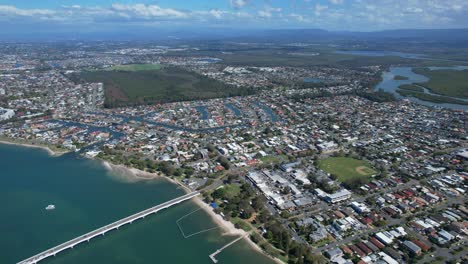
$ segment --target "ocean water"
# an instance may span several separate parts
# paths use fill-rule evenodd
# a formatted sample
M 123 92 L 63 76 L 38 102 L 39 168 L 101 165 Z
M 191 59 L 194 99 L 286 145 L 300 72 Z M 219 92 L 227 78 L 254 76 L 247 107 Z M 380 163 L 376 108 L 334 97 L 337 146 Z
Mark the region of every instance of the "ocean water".
M 0 215 L 0 263 L 15 263 L 75 237 L 134 213 L 182 195 L 183 191 L 175 185 L 164 179 L 129 182 L 107 171 L 99 162 L 78 157 L 73 154 L 68 154 L 58 157 L 51 157 L 43 150 L 0 144 L 0 200 L 3 204 Z M 149 263 L 212 263 L 208 256 L 222 246 L 236 237 L 224 235 L 217 229 L 184 239 L 176 223 L 177 219 L 200 208 L 194 203 L 187 201 L 140 220 L 75 247 L 43 261 L 43 263 L 59 264 L 90 263 L 108 264 Z M 245 241 L 240 241 L 217 255 L 218 263 L 254 263 L 259 264 L 273 263 L 270 259 L 250 248 Z M 203 210 L 198 210 L 180 222 L 185 234 L 189 234 L 217 226 Z M 54 204 L 57 209 L 49 211 L 44 209 L 49 204 Z

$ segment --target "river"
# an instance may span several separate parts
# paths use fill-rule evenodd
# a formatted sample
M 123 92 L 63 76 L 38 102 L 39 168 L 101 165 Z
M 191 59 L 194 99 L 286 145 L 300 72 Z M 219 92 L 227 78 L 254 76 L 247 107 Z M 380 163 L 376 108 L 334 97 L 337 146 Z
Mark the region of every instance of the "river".
M 361 56 L 381 57 L 388 56 L 394 56 L 403 58 L 414 59 L 432 59 L 427 57 L 422 54 L 407 53 L 403 52 L 389 51 L 383 51 L 361 50 L 338 50 L 334 53 L 341 54 L 345 54 Z
M 183 191 L 176 185 L 162 178 L 155 180 L 129 181 L 124 177 L 109 172 L 98 161 L 81 158 L 72 153 L 57 157 L 50 157 L 45 150 L 0 144 L 0 199 L 3 203 L 0 221 L 0 263 L 14 263 L 94 229 L 129 215 L 182 195 Z M 187 201 L 100 237 L 66 251 L 44 261 L 43 263 L 61 264 L 96 263 L 102 264 L 155 263 L 207 263 L 212 263 L 208 255 L 232 240 L 233 236 L 222 236 L 221 231 L 217 229 L 185 239 L 180 232 L 175 221 L 184 215 L 199 208 L 193 201 Z M 227 249 L 217 256 L 219 263 L 253 263 L 260 264 L 273 263 L 270 259 L 249 247 L 246 241 L 240 241 Z M 217 226 L 202 209 L 180 222 L 186 234 Z M 49 204 L 54 204 L 57 209 L 48 211 L 44 208 Z
M 435 103 L 418 99 L 413 97 L 404 97 L 397 93 L 396 91 L 400 85 L 416 83 L 423 83 L 429 80 L 426 76 L 414 73 L 412 70 L 412 67 L 391 67 L 389 71 L 383 72 L 382 77 L 382 81 L 376 85 L 375 89 L 377 90 L 381 89 L 385 91 L 393 93 L 397 98 L 404 98 L 417 103 L 420 104 L 433 107 L 440 107 L 449 108 L 457 110 L 468 110 L 468 105 L 455 104 L 447 103 Z M 468 69 L 468 66 L 456 66 L 452 67 L 429 67 L 430 70 L 443 70 L 448 69 L 461 70 Z M 406 76 L 409 79 L 403 80 L 396 80 L 393 78 L 397 75 Z M 427 89 L 424 89 L 424 92 L 432 95 L 441 96 L 433 93 Z M 468 101 L 467 99 L 457 98 L 454 99 Z

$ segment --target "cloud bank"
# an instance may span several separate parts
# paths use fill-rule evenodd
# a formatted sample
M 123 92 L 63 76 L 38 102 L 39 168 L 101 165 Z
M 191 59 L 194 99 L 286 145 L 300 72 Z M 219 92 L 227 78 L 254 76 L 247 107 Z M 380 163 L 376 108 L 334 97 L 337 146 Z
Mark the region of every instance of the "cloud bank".
M 378 0 L 285 0 L 281 2 L 260 0 L 229 0 L 209 1 L 206 9 L 183 9 L 155 4 L 133 3 L 114 3 L 108 6 L 91 6 L 82 4 L 77 0 L 73 4 L 65 6 L 58 6 L 54 8 L 22 8 L 12 5 L 0 5 L 0 26 L 5 25 L 47 23 L 64 25 L 68 24 L 79 25 L 101 24 L 110 25 L 132 24 L 146 26 L 171 26 L 175 25 L 184 26 L 220 26 L 246 28 L 321 28 L 332 30 L 357 30 L 364 31 L 401 28 L 455 28 L 468 27 L 468 0 Z M 221 1 L 226 1 L 224 5 L 215 5 Z

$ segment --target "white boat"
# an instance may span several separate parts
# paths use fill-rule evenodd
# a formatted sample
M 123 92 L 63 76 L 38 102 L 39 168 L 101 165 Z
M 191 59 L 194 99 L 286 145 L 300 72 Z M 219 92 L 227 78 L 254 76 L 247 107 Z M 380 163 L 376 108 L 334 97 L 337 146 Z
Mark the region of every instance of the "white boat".
M 49 205 L 44 209 L 49 210 L 54 210 L 55 209 L 55 205 L 49 204 L 51 205 Z

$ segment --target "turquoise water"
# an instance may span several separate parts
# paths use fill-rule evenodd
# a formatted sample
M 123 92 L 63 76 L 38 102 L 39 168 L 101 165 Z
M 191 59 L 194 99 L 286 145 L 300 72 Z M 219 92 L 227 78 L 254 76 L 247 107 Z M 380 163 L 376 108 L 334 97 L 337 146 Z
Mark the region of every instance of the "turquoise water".
M 4 145 L 0 145 L 0 200 L 3 204 L 0 220 L 0 263 L 14 263 L 94 229 L 141 210 L 184 194 L 177 186 L 163 179 L 130 183 L 120 180 L 105 170 L 99 162 L 80 158 L 69 154 L 59 157 L 51 157 L 43 150 Z M 180 232 L 175 221 L 184 215 L 199 208 L 192 202 L 188 201 L 157 213 L 95 239 L 47 259 L 43 263 L 63 264 L 86 263 L 114 264 L 143 263 L 211 263 L 208 255 L 236 237 L 222 236 L 218 229 L 185 239 Z M 219 263 L 273 263 L 270 259 L 249 248 L 245 241 L 240 241 L 217 256 Z M 182 221 L 182 227 L 187 234 L 216 226 L 204 211 L 200 210 Z M 57 209 L 50 211 L 44 210 L 48 204 L 55 204 Z

